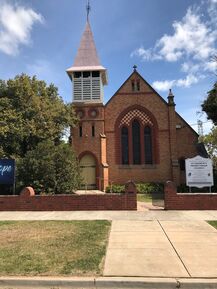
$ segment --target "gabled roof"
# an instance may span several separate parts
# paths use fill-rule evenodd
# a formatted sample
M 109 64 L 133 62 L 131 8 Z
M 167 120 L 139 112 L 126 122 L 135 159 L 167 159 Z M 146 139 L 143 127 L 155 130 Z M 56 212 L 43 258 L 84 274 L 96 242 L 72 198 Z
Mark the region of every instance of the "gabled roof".
M 87 21 L 85 29 L 81 39 L 79 48 L 76 55 L 73 66 L 66 70 L 68 74 L 71 78 L 71 73 L 77 71 L 102 71 L 104 77 L 105 83 L 107 83 L 106 70 L 100 63 L 100 61 L 97 52 L 94 40 L 89 21 Z
M 159 97 L 166 106 L 168 106 L 168 104 L 165 100 L 151 85 L 139 74 L 137 70 L 134 70 L 127 79 L 121 86 L 108 101 L 105 105 L 106 106 L 111 102 L 113 98 L 117 95 L 122 88 L 130 79 L 134 74 L 140 77 L 153 92 Z M 188 127 L 198 136 L 198 133 L 183 119 L 178 112 L 175 111 L 176 115 L 181 118 L 181 119 L 186 125 Z
M 169 105 L 168 104 L 161 95 L 159 95 L 157 91 L 143 78 L 137 70 L 134 70 L 127 79 L 121 86 L 108 101 L 105 105 L 106 107 L 109 104 L 113 97 L 115 97 L 126 83 L 127 83 L 134 74 L 140 77 L 151 90 L 162 100 L 165 105 Z

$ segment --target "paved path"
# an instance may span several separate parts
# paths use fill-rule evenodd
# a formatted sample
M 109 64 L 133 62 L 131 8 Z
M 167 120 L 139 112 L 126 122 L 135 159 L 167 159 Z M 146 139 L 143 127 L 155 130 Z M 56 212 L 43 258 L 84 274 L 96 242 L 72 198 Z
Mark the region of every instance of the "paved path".
M 167 221 L 171 220 L 175 221 L 188 220 L 217 220 L 217 211 L 177 211 L 154 211 L 149 210 L 144 212 L 140 211 L 68 211 L 60 212 L 56 211 L 50 212 L 0 212 L 0 221 L 3 220 L 142 220 L 152 220 Z
M 194 277 L 217 278 L 217 252 L 216 248 L 217 240 L 217 231 L 211 226 L 204 221 L 127 221 L 119 220 L 112 222 L 112 225 L 106 257 L 104 271 L 104 276 L 132 276 L 155 277 L 181 277 L 190 278 Z
M 96 195 L 100 195 L 105 194 L 105 192 L 98 190 L 78 190 L 74 192 L 76 193 L 74 194 L 83 195 L 94 195 L 92 194 Z
M 101 211 L 47 212 L 0 212 L 0 221 L 3 220 L 112 220 L 112 226 L 105 263 L 104 272 L 104 276 L 132 276 L 164 278 L 177 278 L 175 280 L 185 280 L 180 278 L 187 278 L 186 280 L 193 280 L 193 278 L 217 278 L 217 252 L 216 248 L 217 240 L 217 232 L 214 228 L 207 224 L 204 220 L 217 220 L 217 211 L 154 211 Z M 200 288 L 217 288 L 216 282 L 212 287 L 197 287 Z M 207 282 L 215 279 L 203 279 Z
M 157 210 L 164 210 L 164 207 L 160 207 L 155 205 L 155 206 L 151 203 L 153 202 L 141 202 L 137 201 L 137 211 L 142 211 Z

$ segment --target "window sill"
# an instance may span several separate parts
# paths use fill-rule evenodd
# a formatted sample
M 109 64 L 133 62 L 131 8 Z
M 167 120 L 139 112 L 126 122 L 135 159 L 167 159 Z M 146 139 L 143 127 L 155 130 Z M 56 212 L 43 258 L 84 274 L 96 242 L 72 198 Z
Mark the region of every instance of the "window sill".
M 157 165 L 155 164 L 143 164 L 139 165 L 120 165 L 118 166 L 120 170 L 121 169 L 130 169 L 128 170 L 137 169 L 156 169 L 157 167 Z

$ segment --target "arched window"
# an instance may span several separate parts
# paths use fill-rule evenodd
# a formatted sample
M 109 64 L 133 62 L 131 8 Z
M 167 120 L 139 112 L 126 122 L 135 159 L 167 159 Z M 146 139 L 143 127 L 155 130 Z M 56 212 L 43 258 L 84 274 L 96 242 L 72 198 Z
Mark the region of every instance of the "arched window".
M 129 143 L 128 138 L 128 128 L 126 127 L 122 127 L 121 132 L 121 138 L 122 154 L 122 164 L 129 164 L 129 146 L 128 141 Z
M 124 111 L 120 115 L 117 119 L 115 125 L 116 145 L 117 149 L 116 156 L 116 160 L 117 164 L 130 165 L 147 165 L 148 168 L 151 165 L 159 163 L 158 138 L 158 125 L 156 120 L 154 116 L 148 111 L 146 113 L 146 109 L 137 105 L 128 108 Z M 134 81 L 136 86 L 136 79 L 135 81 Z
M 140 134 L 140 123 L 136 120 L 135 119 L 132 123 L 132 134 L 133 152 L 133 164 L 141 164 L 141 151 Z
M 148 126 L 147 125 L 144 129 L 144 150 L 145 160 L 145 164 L 151 164 L 153 163 L 153 159 L 152 144 L 152 131 L 150 127 Z

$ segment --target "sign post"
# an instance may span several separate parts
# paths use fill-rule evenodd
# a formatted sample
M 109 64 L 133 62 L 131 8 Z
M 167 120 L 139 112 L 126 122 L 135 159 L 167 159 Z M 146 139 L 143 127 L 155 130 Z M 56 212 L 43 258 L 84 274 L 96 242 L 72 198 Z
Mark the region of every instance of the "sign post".
M 0 184 L 11 185 L 13 185 L 13 194 L 15 194 L 15 160 L 13 159 L 0 159 Z
M 197 188 L 209 187 L 210 193 L 211 191 L 211 186 L 213 186 L 213 170 L 212 163 L 211 159 L 200 157 L 202 156 L 195 156 L 197 157 L 187 159 L 185 160 L 186 168 L 186 182 L 187 186 L 189 186 L 191 192 L 191 187 L 199 187 Z

